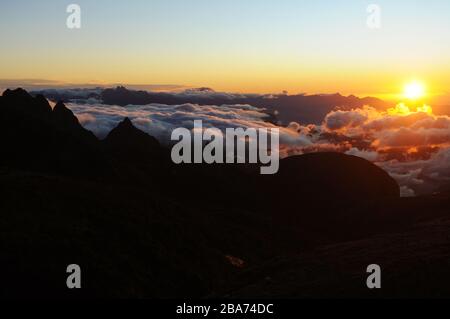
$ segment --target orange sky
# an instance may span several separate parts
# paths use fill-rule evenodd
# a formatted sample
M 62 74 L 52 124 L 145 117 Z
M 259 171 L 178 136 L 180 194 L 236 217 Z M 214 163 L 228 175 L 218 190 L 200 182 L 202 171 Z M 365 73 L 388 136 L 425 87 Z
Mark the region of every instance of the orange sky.
M 191 87 L 207 86 L 219 91 L 263 93 L 335 93 L 376 96 L 386 98 L 393 98 L 402 91 L 405 83 L 417 78 L 426 83 L 428 94 L 432 96 L 449 95 L 450 71 L 450 21 L 448 17 L 450 2 L 438 0 L 418 2 L 411 6 L 411 1 L 378 1 L 383 13 L 381 29 L 374 30 L 367 27 L 367 4 L 362 1 L 350 0 L 340 3 L 321 1 L 308 3 L 294 0 L 240 1 L 210 1 L 200 0 L 188 3 L 179 0 L 153 1 L 136 0 L 131 3 L 117 0 L 107 6 L 92 1 L 80 0 L 82 23 L 81 29 L 73 30 L 67 28 L 65 23 L 67 16 L 65 5 L 46 0 L 37 2 L 24 0 L 5 4 L 0 14 L 0 34 L 5 44 L 0 52 L 0 76 L 4 79 L 43 79 L 75 84 L 93 83 L 152 84 L 170 84 Z

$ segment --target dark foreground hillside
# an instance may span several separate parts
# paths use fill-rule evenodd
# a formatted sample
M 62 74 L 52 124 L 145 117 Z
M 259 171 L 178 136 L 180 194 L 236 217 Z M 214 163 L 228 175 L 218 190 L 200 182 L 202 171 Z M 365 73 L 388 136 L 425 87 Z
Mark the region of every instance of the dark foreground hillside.
M 450 294 L 450 280 L 449 276 L 450 258 L 449 242 L 450 218 L 447 217 L 419 223 L 404 231 L 372 236 L 364 239 L 317 247 L 310 251 L 289 256 L 279 256 L 254 267 L 239 275 L 235 289 L 230 290 L 228 297 L 239 298 L 254 297 L 263 298 L 371 298 L 377 297 L 390 298 L 448 298 Z M 368 276 L 365 272 L 367 266 L 375 263 L 382 267 L 382 290 L 367 290 L 366 281 Z M 443 203 L 448 208 L 449 202 Z
M 81 126 L 71 112 L 61 103 L 52 109 L 42 96 L 32 97 L 24 90 L 6 91 L 0 99 L 0 141 L 2 148 L 0 163 L 0 265 L 3 278 L 0 293 L 1 297 L 62 298 L 129 297 L 151 298 L 228 296 L 237 297 L 328 297 L 450 296 L 450 275 L 448 271 L 450 240 L 448 233 L 450 203 L 448 193 L 416 198 L 399 198 L 398 185 L 383 171 L 365 160 L 341 154 L 323 153 L 294 157 L 281 161 L 279 175 L 262 177 L 254 166 L 177 166 L 172 164 L 167 151 L 152 137 L 138 130 L 126 119 L 102 142 Z M 383 289 L 373 292 L 365 288 L 366 266 L 374 263 L 381 264 L 383 271 Z M 66 266 L 75 263 L 82 267 L 82 289 L 73 291 L 66 288 Z

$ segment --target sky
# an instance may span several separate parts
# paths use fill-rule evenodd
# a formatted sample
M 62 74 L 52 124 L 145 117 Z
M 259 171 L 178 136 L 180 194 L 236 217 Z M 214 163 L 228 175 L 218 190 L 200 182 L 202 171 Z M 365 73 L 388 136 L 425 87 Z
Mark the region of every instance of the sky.
M 111 83 L 166 85 L 194 87 L 206 86 L 222 91 L 262 93 L 277 93 L 285 90 L 291 93 L 334 93 L 385 96 L 401 91 L 404 84 L 412 79 L 419 79 L 425 83 L 430 94 L 444 95 L 449 93 L 450 73 L 450 1 L 446 0 L 320 0 L 316 1 L 294 0 L 105 0 L 0 0 L 1 7 L 0 16 L 0 80 L 38 81 L 51 83 L 106 84 Z M 81 6 L 81 29 L 70 29 L 66 27 L 67 7 L 71 2 Z M 373 2 L 381 7 L 381 29 L 370 29 L 367 25 L 367 8 Z

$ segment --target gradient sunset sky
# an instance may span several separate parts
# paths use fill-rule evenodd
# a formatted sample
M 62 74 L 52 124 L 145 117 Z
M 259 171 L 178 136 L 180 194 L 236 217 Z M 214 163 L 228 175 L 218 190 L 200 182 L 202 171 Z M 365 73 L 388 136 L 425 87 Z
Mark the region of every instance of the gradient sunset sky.
M 2 41 L 0 53 L 0 78 L 4 80 L 38 79 L 70 83 L 172 84 L 190 86 L 206 86 L 223 91 L 268 93 L 286 90 L 292 93 L 335 93 L 382 96 L 399 92 L 407 81 L 414 78 L 423 80 L 431 94 L 447 94 L 450 81 L 450 0 L 382 0 L 374 1 L 352 0 L 305 1 L 301 0 L 133 0 L 75 0 L 69 1 L 53 0 L 0 0 L 0 34 Z M 66 7 L 71 3 L 80 4 L 82 11 L 82 28 L 77 31 L 66 28 Z M 380 4 L 382 11 L 382 29 L 374 30 L 367 28 L 367 6 L 372 3 Z

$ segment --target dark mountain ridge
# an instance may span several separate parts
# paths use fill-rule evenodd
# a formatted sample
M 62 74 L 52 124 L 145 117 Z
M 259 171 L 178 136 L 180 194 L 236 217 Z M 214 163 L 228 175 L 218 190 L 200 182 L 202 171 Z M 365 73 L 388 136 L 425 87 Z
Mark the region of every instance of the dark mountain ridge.
M 404 232 L 418 224 L 448 217 L 449 199 L 445 195 L 406 199 L 399 198 L 398 185 L 382 170 L 365 160 L 341 154 L 327 153 L 304 155 L 281 160 L 279 176 L 260 176 L 258 167 L 242 165 L 175 165 L 170 161 L 169 152 L 152 137 L 134 127 L 129 119 L 124 119 L 102 142 L 83 128 L 70 110 L 60 102 L 52 110 L 43 96 L 33 97 L 23 90 L 6 91 L 0 99 L 0 141 L 3 151 L 0 160 L 0 250 L 0 267 L 5 279 L 0 288 L 0 295 L 12 297 L 57 298 L 124 297 L 201 297 L 226 294 L 230 291 L 237 295 L 261 295 L 263 288 L 256 292 L 247 288 L 255 274 L 270 274 L 272 259 L 276 265 L 276 274 L 291 271 L 289 267 L 275 261 L 302 253 L 314 259 L 316 249 L 336 244 L 366 239 L 370 244 L 371 237 Z M 78 262 L 84 270 L 84 288 L 78 292 L 65 289 L 65 266 Z M 416 286 L 416 293 L 433 289 L 437 292 L 448 293 L 432 280 L 429 286 Z M 449 250 L 450 242 L 439 242 L 441 255 Z M 311 270 L 315 276 L 327 275 L 322 266 Z M 326 283 L 311 292 L 311 297 L 327 289 Z M 432 242 L 436 238 L 416 236 L 417 242 Z M 296 276 L 296 287 L 304 287 L 304 278 Z M 398 269 L 394 275 L 413 270 L 407 264 L 404 270 Z M 350 246 L 347 256 L 359 255 Z M 242 260 L 239 268 L 229 260 Z M 241 278 L 251 270 L 252 278 Z M 351 294 L 354 288 L 343 286 Z M 297 291 L 286 290 L 294 297 Z M 281 285 L 289 285 L 280 278 Z

